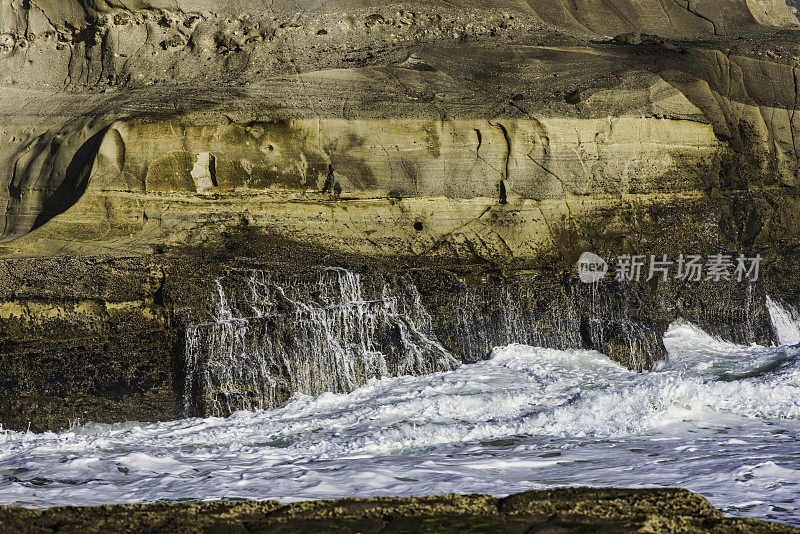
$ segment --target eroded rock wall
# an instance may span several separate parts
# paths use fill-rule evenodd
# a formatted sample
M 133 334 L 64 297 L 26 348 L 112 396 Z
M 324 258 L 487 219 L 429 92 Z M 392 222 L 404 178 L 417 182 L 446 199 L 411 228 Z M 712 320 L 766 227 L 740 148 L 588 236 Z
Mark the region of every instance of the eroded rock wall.
M 564 254 L 563 234 L 592 244 L 591 226 L 621 236 L 633 231 L 617 220 L 626 206 L 678 206 L 684 202 L 699 202 L 711 195 L 723 207 L 743 190 L 774 198 L 780 212 L 796 204 L 797 167 L 794 66 L 781 60 L 723 53 L 718 48 L 611 44 L 591 48 L 530 46 L 521 49 L 517 67 L 505 75 L 510 97 L 479 87 L 480 68 L 495 57 L 484 52 L 459 71 L 432 48 L 393 67 L 322 71 L 199 96 L 172 88 L 123 96 L 95 96 L 85 111 L 91 119 L 68 121 L 38 137 L 17 134 L 13 122 L 6 134 L 12 180 L 6 191 L 5 236 L 7 254 L 28 255 L 52 250 L 145 251 L 165 243 L 200 243 L 219 226 L 251 224 L 288 238 L 370 255 L 438 255 L 503 260 L 535 261 Z M 66 101 L 56 98 L 41 104 L 60 110 Z M 607 60 L 609 71 L 598 75 L 595 63 Z M 779 227 L 793 233 L 791 220 L 782 220 Z M 561 81 L 554 75 L 567 66 L 571 68 Z M 534 85 L 530 72 L 544 77 Z
M 494 345 L 514 342 L 603 350 L 614 360 L 641 371 L 665 356 L 660 334 L 676 318 L 689 319 L 713 334 L 739 343 L 774 342 L 765 305 L 767 295 L 797 305 L 798 220 L 797 71 L 800 55 L 789 7 L 778 1 L 449 2 L 396 5 L 233 2 L 58 2 L 3 0 L 0 4 L 0 257 L 0 375 L 5 393 L 0 404 L 0 421 L 11 428 L 63 428 L 72 420 L 171 419 L 185 413 L 186 329 L 215 319 L 206 302 L 214 280 L 229 269 L 258 268 L 285 274 L 318 266 L 342 266 L 389 287 L 415 287 L 431 322 L 424 335 L 464 363 L 484 359 Z M 574 263 L 585 250 L 602 255 L 762 254 L 763 268 L 759 283 L 714 284 L 655 279 L 637 284 L 609 280 L 595 287 L 576 280 Z M 387 319 L 370 339 L 391 351 L 398 344 L 388 333 L 399 324 Z M 299 318 L 284 309 L 274 321 L 295 326 Z M 276 403 L 292 392 L 284 387 Z
M 398 48 L 422 42 L 453 41 L 486 38 L 514 38 L 547 28 L 586 38 L 607 38 L 626 33 L 645 33 L 681 39 L 754 31 L 763 26 L 787 28 L 800 25 L 788 6 L 780 0 L 734 0 L 670 1 L 658 0 L 572 1 L 438 2 L 387 4 L 371 2 L 310 4 L 287 1 L 265 3 L 260 0 L 232 2 L 199 1 L 159 2 L 116 2 L 76 0 L 4 0 L 0 7 L 0 54 L 4 67 L 0 75 L 0 83 L 68 88 L 72 90 L 166 83 L 241 79 L 321 68 L 335 68 L 392 57 Z

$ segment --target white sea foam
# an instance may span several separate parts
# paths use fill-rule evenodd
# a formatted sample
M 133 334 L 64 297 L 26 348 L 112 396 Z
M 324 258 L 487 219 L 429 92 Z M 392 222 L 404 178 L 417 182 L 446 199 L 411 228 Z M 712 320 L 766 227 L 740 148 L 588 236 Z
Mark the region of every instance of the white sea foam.
M 774 332 L 781 345 L 795 345 L 800 343 L 800 312 L 793 307 L 781 303 L 767 296 L 766 301 L 767 310 L 769 312 Z
M 479 492 L 500 495 L 527 489 L 580 484 L 612 486 L 682 486 L 699 492 L 729 513 L 800 523 L 800 347 L 744 347 L 716 340 L 689 323 L 675 323 L 664 336 L 670 359 L 650 373 L 633 373 L 594 351 L 561 351 L 515 345 L 497 349 L 490 360 L 435 375 L 375 380 L 349 394 L 297 395 L 281 408 L 266 412 L 239 412 L 228 418 L 189 419 L 159 424 L 86 425 L 60 434 L 1 433 L 0 439 L 0 503 L 40 506 L 190 499 L 278 499 L 282 501 L 357 496 Z

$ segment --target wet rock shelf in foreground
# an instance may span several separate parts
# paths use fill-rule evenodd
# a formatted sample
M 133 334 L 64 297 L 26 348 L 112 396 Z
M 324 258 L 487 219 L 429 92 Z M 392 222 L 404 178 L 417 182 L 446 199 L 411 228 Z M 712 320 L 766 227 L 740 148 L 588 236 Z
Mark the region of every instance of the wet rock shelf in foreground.
M 675 532 L 756 533 L 800 532 L 794 527 L 752 519 L 726 517 L 700 496 L 683 489 L 564 488 L 555 490 L 531 491 L 499 499 L 486 495 L 456 495 L 402 498 L 347 499 L 332 501 L 313 501 L 282 505 L 275 501 L 251 502 L 173 503 L 104 506 L 89 508 L 65 507 L 37 510 L 15 507 L 0 507 L 0 530 L 31 533 L 68 532 L 212 532 L 241 533 L 252 532 L 291 533 L 314 532 L 370 533 L 406 532 L 517 533 L 628 532 L 671 533 Z

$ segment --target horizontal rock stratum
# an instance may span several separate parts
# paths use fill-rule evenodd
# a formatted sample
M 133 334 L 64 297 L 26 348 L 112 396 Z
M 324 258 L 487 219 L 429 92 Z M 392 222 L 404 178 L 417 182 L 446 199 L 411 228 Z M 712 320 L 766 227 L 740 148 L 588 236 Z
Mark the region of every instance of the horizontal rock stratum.
M 259 2 L 116 3 L 6 2 L 0 15 L 6 32 L 0 161 L 6 176 L 0 199 L 7 204 L 1 234 L 6 255 L 139 251 L 159 243 L 198 244 L 207 229 L 245 222 L 285 237 L 370 255 L 440 255 L 531 260 L 560 250 L 565 232 L 593 243 L 584 222 L 597 218 L 620 234 L 630 230 L 625 221 L 606 221 L 607 214 L 631 206 L 673 206 L 711 195 L 722 204 L 739 191 L 762 192 L 792 210 L 798 178 L 794 108 L 797 102 L 796 47 L 791 40 L 798 22 L 780 2 L 678 2 L 641 1 L 626 6 L 543 2 L 450 6 L 433 2 L 397 9 L 365 3 L 346 15 L 335 8 L 274 2 L 267 13 Z
M 0 385 L 0 422 L 10 428 L 63 428 L 72 421 L 163 420 L 182 416 L 186 407 L 186 328 L 215 320 L 208 303 L 216 280 L 237 269 L 257 269 L 301 278 L 316 267 L 345 267 L 362 276 L 377 301 L 382 287 L 412 289 L 430 320 L 430 335 L 461 363 L 483 359 L 494 344 L 517 342 L 596 349 L 639 371 L 666 355 L 660 336 L 670 322 L 682 317 L 727 340 L 743 343 L 775 341 L 765 306 L 767 294 L 791 306 L 800 303 L 797 267 L 800 197 L 798 82 L 800 21 L 782 0 L 475 1 L 402 3 L 348 2 L 0 0 L 0 206 Z M 574 264 L 584 251 L 602 255 L 725 254 L 763 257 L 759 283 L 697 284 L 676 280 L 601 284 L 595 294 L 577 280 Z M 294 325 L 290 305 L 279 322 Z
M 667 533 L 677 532 L 752 533 L 797 533 L 797 528 L 751 519 L 726 518 L 703 498 L 686 490 L 674 489 L 650 489 L 566 488 L 562 489 L 520 493 L 499 499 L 486 495 L 455 495 L 403 498 L 346 499 L 335 501 L 312 501 L 282 505 L 276 501 L 232 503 L 228 502 L 102 506 L 95 508 L 61 507 L 42 511 L 13 507 L 0 507 L 0 521 L 7 528 L 26 533 L 53 532 L 195 532 L 200 531 L 301 533 L 306 532 L 366 533 L 379 532 L 462 532 L 486 533 L 547 532 L 572 533 L 589 531 Z
M 586 224 L 598 218 L 619 235 L 630 231 L 630 222 L 605 219 L 628 206 L 670 208 L 700 199 L 723 204 L 741 192 L 771 196 L 788 209 L 794 205 L 798 168 L 794 137 L 795 75 L 792 65 L 755 57 L 726 55 L 709 48 L 673 50 L 665 45 L 632 46 L 611 42 L 583 46 L 499 45 L 488 51 L 476 44 L 428 47 L 396 65 L 321 71 L 267 79 L 237 87 L 184 88 L 158 86 L 109 94 L 49 95 L 13 88 L 6 95 L 16 111 L 33 105 L 45 118 L 10 112 L 6 117 L 6 165 L 10 172 L 3 234 L 7 255 L 35 255 L 51 251 L 78 252 L 145 251 L 157 243 L 199 244 L 209 228 L 250 224 L 285 237 L 371 255 L 434 255 L 530 260 L 558 249 L 565 233 L 576 242 L 596 240 Z M 493 70 L 501 49 L 517 54 L 513 67 L 488 87 L 482 79 L 487 64 Z M 456 66 L 448 56 L 474 53 Z M 41 120 L 45 133 L 32 136 L 33 124 Z M 752 80 L 769 72 L 770 87 Z M 74 115 L 49 115 L 48 108 L 63 114 L 65 105 Z

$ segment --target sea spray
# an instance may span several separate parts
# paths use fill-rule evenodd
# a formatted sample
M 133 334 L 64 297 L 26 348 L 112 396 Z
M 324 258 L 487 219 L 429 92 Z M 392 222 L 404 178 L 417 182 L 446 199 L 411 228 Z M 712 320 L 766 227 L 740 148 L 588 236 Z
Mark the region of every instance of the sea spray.
M 795 345 L 800 343 L 800 311 L 790 305 L 786 304 L 767 296 L 766 299 L 766 305 L 771 319 L 773 331 L 778 341 L 782 345 Z
M 282 501 L 359 496 L 482 493 L 502 495 L 527 489 L 569 485 L 644 487 L 656 485 L 687 488 L 701 493 L 727 513 L 800 523 L 800 452 L 796 444 L 800 429 L 800 349 L 790 346 L 764 347 L 723 342 L 686 321 L 673 324 L 664 339 L 670 357 L 653 371 L 636 374 L 596 351 L 547 349 L 514 344 L 494 351 L 489 360 L 426 376 L 404 376 L 375 379 L 348 393 L 297 394 L 275 410 L 236 413 L 227 418 L 189 419 L 151 424 L 88 426 L 60 434 L 0 433 L 4 446 L 0 461 L 0 503 L 39 506 L 189 499 L 277 499 Z
M 371 378 L 422 374 L 455 368 L 457 361 L 472 363 L 486 359 L 494 347 L 516 343 L 564 350 L 578 348 L 595 349 L 630 368 L 642 372 L 664 357 L 663 326 L 641 316 L 635 296 L 625 284 L 600 289 L 596 284 L 563 287 L 561 283 L 545 291 L 522 278 L 467 283 L 462 279 L 447 280 L 452 289 L 427 291 L 423 300 L 414 281 L 416 275 L 422 284 L 431 283 L 418 273 L 365 277 L 344 268 L 321 268 L 292 272 L 257 269 L 234 269 L 218 277 L 210 294 L 209 323 L 190 326 L 186 331 L 186 366 L 185 414 L 226 415 L 234 411 L 268 409 L 279 405 L 295 393 L 349 392 Z M 757 302 L 752 285 L 740 296 L 746 299 L 740 326 L 723 333 L 738 341 L 757 339 L 751 307 Z M 770 300 L 768 304 L 784 335 L 800 341 L 800 331 L 789 310 Z

